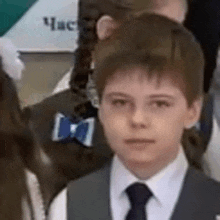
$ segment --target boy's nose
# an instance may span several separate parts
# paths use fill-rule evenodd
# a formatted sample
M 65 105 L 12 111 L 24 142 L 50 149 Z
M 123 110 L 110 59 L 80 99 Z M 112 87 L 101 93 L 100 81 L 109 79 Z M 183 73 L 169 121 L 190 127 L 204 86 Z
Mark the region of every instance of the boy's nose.
M 143 110 L 138 110 L 134 111 L 132 115 L 130 120 L 131 124 L 132 127 L 139 128 L 145 128 L 149 127 L 150 123 L 151 123 L 150 120 L 150 119 Z

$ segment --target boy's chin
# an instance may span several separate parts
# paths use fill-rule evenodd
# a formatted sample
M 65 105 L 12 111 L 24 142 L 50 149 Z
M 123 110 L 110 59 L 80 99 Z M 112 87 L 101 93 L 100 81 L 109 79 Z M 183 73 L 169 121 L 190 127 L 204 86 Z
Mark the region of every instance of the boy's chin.
M 132 155 L 134 156 L 126 157 L 119 157 L 122 162 L 127 165 L 140 167 L 143 166 L 147 166 L 154 162 L 155 162 L 152 157 L 146 156 L 142 154 L 143 155 L 136 156 Z
M 141 155 L 131 155 L 126 157 L 122 157 L 118 156 L 119 158 L 126 167 L 130 170 L 132 170 L 133 169 L 142 171 L 146 169 L 147 170 L 151 173 L 151 170 L 154 174 L 154 172 L 158 172 L 164 168 L 170 163 L 173 161 L 173 157 L 165 157 L 161 155 L 139 154 Z

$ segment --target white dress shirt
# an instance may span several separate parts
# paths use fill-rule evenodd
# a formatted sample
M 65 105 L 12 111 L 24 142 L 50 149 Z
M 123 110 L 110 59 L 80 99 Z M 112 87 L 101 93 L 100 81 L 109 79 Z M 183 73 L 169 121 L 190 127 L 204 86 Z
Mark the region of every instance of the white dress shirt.
M 146 181 L 142 181 L 138 180 L 135 176 L 128 171 L 120 161 L 116 155 L 114 158 L 112 164 L 111 173 L 110 190 L 111 208 L 112 212 L 113 220 L 124 220 L 126 215 L 130 209 L 129 202 L 128 198 L 125 192 L 126 188 L 130 185 L 135 182 L 139 182 L 147 184 L 153 195 L 149 201 L 146 208 L 147 210 L 148 220 L 168 220 L 171 216 L 181 191 L 186 173 L 188 168 L 188 163 L 182 148 L 175 160 L 165 168 L 157 174 Z M 67 189 L 65 188 L 54 200 L 50 208 L 49 213 L 48 220 L 67 220 Z
M 138 182 L 146 184 L 153 194 L 146 206 L 147 220 L 169 220 L 173 212 L 182 188 L 184 180 L 188 167 L 188 163 L 182 148 L 181 149 L 176 159 L 165 168 L 155 175 L 149 179 L 145 181 L 141 181 L 130 172 L 122 163 L 116 155 L 113 160 L 110 179 L 111 179 L 110 185 L 110 189 L 111 205 L 112 216 L 114 220 L 124 220 L 130 208 L 130 204 L 129 199 L 125 191 L 127 187 L 136 182 Z

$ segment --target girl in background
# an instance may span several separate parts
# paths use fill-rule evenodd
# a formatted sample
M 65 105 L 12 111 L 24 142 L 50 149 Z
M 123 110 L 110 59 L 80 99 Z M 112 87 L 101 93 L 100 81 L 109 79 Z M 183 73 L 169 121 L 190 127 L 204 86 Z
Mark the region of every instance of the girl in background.
M 44 166 L 45 154 L 37 144 L 28 126 L 26 119 L 26 115 L 23 114 L 21 109 L 15 85 L 13 80 L 20 80 L 24 66 L 20 59 L 17 50 L 10 40 L 0 38 L 0 220 L 46 220 L 46 212 L 52 199 L 50 188 L 48 185 L 49 178 L 54 174 L 49 171 L 47 166 Z
M 16 219 L 21 220 L 24 213 L 22 211 L 22 204 L 27 191 L 25 180 L 25 167 L 22 159 L 21 152 L 20 143 L 26 140 L 25 126 L 21 116 L 22 114 L 21 110 L 19 106 L 19 101 L 16 93 L 16 89 L 11 77 L 15 79 L 20 79 L 23 68 L 23 64 L 17 58 L 18 54 L 12 44 L 7 40 L 0 38 L 0 144 L 0 214 L 0 219 L 5 220 L 14 220 Z

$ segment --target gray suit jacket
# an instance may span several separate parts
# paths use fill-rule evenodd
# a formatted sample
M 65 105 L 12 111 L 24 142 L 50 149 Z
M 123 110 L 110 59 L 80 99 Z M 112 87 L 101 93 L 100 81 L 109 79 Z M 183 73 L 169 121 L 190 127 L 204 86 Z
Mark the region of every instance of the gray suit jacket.
M 71 182 L 68 186 L 68 206 L 67 210 L 68 216 L 68 220 L 112 220 L 110 208 L 110 193 L 109 189 L 110 169 L 109 165 L 98 171 L 76 181 Z M 216 215 L 220 215 L 220 184 L 211 179 L 210 179 L 200 172 L 191 168 L 188 171 L 184 181 L 184 185 L 177 204 L 173 212 L 171 220 L 216 220 Z

